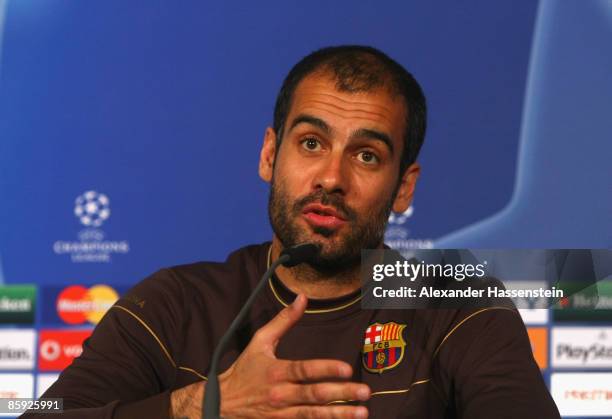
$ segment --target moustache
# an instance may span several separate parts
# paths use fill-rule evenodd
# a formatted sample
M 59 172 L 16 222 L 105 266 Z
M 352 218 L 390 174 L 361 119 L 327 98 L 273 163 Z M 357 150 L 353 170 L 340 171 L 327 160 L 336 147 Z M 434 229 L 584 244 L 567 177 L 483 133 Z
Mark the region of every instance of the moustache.
M 312 203 L 317 203 L 334 208 L 342 217 L 349 221 L 353 221 L 357 219 L 357 215 L 355 211 L 346 204 L 341 196 L 334 194 L 330 194 L 322 190 L 320 190 L 301 198 L 294 203 L 293 208 L 294 212 L 297 213 L 301 212 L 302 208 Z

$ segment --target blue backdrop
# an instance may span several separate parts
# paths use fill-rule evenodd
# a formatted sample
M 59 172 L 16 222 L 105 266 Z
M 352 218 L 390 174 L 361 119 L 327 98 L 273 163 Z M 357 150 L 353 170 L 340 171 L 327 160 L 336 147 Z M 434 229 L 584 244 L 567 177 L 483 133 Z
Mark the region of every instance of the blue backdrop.
M 386 239 L 396 247 L 547 248 L 612 248 L 612 117 L 612 2 L 607 0 L 573 1 L 548 0 L 532 1 L 335 1 L 282 2 L 107 0 L 103 2 L 0 0 L 0 283 L 29 283 L 44 287 L 106 283 L 120 290 L 161 267 L 199 260 L 223 260 L 230 251 L 242 245 L 271 239 L 267 210 L 268 187 L 257 175 L 259 150 L 279 86 L 292 64 L 318 47 L 348 43 L 368 44 L 382 49 L 409 69 L 422 84 L 429 104 L 429 129 L 420 160 L 423 168 L 412 209 L 406 214 L 392 218 Z
M 94 3 L 19 1 L 7 3 L 2 56 L 0 103 L 1 230 L 0 249 L 6 282 L 90 281 L 134 281 L 162 266 L 202 259 L 223 259 L 230 250 L 247 243 L 268 240 L 271 234 L 267 219 L 267 186 L 257 175 L 258 155 L 265 127 L 270 124 L 275 96 L 286 73 L 297 60 L 317 47 L 345 43 L 364 43 L 379 47 L 405 65 L 423 85 L 430 105 L 430 127 L 421 159 L 423 170 L 408 228 L 410 239 L 434 239 L 495 213 L 509 202 L 515 182 L 517 153 L 537 2 L 476 2 L 450 7 L 444 2 L 393 2 L 385 8 L 375 1 L 357 2 L 211 2 L 111 1 Z M 83 226 L 73 213 L 75 199 L 89 189 L 108 195 L 112 215 L 101 226 L 107 240 L 129 242 L 129 253 L 113 255 L 111 263 L 72 263 L 70 256 L 54 254 L 52 245 L 58 240 L 75 241 Z

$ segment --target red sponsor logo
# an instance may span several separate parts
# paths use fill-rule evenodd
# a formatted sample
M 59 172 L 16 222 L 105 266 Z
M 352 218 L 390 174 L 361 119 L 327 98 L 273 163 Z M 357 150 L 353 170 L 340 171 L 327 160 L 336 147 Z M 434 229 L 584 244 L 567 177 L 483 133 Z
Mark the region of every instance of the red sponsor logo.
M 73 285 L 66 288 L 59 294 L 56 303 L 57 312 L 59 317 L 67 324 L 81 324 L 87 321 L 93 324 L 97 324 L 101 319 L 109 308 L 118 300 L 118 294 L 114 289 L 107 285 L 99 284 L 89 288 L 79 285 Z
M 5 398 L 10 399 L 17 398 L 19 395 L 19 393 L 15 391 L 6 391 L 2 390 L 1 392 L 0 390 L 0 398 Z
M 604 389 L 597 389 L 595 390 L 582 391 L 580 390 L 569 390 L 565 391 L 564 395 L 565 399 L 584 400 L 612 400 L 612 391 Z
M 82 353 L 82 345 L 84 340 L 91 335 L 92 330 L 41 330 L 39 342 L 38 359 L 39 370 L 44 371 L 61 371 L 73 362 L 72 361 Z

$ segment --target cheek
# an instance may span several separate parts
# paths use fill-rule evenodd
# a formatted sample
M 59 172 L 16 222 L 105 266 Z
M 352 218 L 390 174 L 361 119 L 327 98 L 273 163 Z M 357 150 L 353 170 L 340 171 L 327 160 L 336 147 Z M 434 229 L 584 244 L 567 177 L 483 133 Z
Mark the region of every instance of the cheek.
M 288 196 L 293 198 L 302 196 L 308 193 L 307 186 L 311 184 L 306 180 L 308 179 L 303 170 L 292 169 L 294 170 L 275 170 L 275 180 L 282 182 L 285 191 Z
M 306 183 L 303 179 L 303 175 L 301 172 L 294 170 L 286 170 L 284 166 L 280 165 L 275 168 L 273 182 L 275 185 L 277 192 L 282 198 L 288 207 L 291 207 L 295 202 L 309 193 L 305 186 Z
M 289 188 L 288 191 L 291 195 L 303 195 L 308 189 L 312 183 L 313 176 L 315 176 L 316 168 L 312 163 L 304 162 L 302 160 L 294 158 L 289 154 L 292 154 L 287 152 L 280 155 L 274 171 L 274 176 L 278 179 L 282 179 L 283 183 Z
M 362 173 L 353 177 L 353 182 L 354 188 L 359 195 L 366 199 L 366 196 L 369 201 L 384 201 L 386 197 L 390 196 L 393 192 L 396 180 L 391 178 L 390 176 L 386 176 L 386 173 Z
M 388 180 L 383 181 L 375 179 L 375 177 L 370 176 L 368 179 L 362 182 L 358 182 L 359 186 L 354 189 L 354 194 L 353 198 L 355 203 L 355 208 L 360 212 L 366 216 L 370 216 L 378 213 L 384 208 L 391 204 L 391 201 L 395 185 L 390 185 Z

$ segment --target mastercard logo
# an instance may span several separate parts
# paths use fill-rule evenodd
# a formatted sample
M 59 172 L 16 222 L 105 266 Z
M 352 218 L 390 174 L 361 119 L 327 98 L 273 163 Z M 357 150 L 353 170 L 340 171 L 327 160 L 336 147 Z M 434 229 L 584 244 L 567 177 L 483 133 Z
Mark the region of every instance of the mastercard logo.
M 65 322 L 69 324 L 81 324 L 87 321 L 93 324 L 97 324 L 112 305 L 117 301 L 119 296 L 114 289 L 106 285 L 96 285 L 89 288 L 78 285 L 66 287 L 60 294 L 57 299 L 56 305 L 58 316 Z

